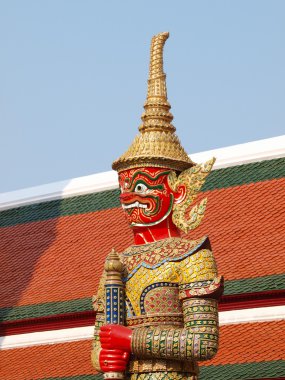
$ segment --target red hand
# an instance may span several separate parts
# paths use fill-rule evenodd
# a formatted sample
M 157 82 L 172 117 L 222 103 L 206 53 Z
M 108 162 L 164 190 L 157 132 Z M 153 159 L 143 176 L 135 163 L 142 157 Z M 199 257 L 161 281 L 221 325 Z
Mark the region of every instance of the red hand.
M 132 330 L 126 327 L 119 325 L 113 325 L 105 325 L 101 327 L 99 333 L 101 345 L 102 349 L 109 350 L 121 350 L 130 353 L 131 351 L 131 342 Z
M 104 372 L 124 372 L 126 369 L 128 363 L 129 357 L 130 354 L 121 350 L 109 350 L 101 349 L 99 356 L 99 361 L 101 369 Z

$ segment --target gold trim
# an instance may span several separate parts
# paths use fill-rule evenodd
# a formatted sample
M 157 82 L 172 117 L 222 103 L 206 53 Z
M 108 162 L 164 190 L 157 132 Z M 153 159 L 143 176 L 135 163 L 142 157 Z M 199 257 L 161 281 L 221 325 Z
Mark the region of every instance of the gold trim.
M 207 198 L 202 199 L 199 204 L 196 204 L 190 211 L 188 217 L 185 213 L 189 210 L 189 206 L 193 203 L 202 187 L 214 164 L 216 158 L 213 158 L 203 164 L 197 165 L 180 173 L 178 177 L 175 172 L 171 172 L 168 177 L 168 183 L 173 192 L 177 192 L 181 186 L 186 186 L 186 194 L 185 198 L 182 202 L 174 204 L 172 218 L 173 223 L 184 232 L 187 233 L 199 226 L 204 216 L 207 202 Z

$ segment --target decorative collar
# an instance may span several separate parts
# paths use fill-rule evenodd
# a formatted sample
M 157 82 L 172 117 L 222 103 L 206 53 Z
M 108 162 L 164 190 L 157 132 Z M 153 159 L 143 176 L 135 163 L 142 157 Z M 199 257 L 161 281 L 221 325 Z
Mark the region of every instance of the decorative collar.
M 125 280 L 127 280 L 133 276 L 140 267 L 144 267 L 150 269 L 155 269 L 167 262 L 180 261 L 192 254 L 202 247 L 207 240 L 207 235 L 199 239 L 191 241 L 175 237 L 175 238 L 164 239 L 159 241 L 143 245 L 131 246 L 125 250 L 122 256 L 122 260 L 126 268 L 128 274 Z

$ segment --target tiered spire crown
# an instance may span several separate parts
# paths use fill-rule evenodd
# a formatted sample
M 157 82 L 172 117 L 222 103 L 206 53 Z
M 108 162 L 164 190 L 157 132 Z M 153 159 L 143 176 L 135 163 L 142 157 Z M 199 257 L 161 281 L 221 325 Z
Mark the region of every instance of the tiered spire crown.
M 120 171 L 136 167 L 151 166 L 168 168 L 179 171 L 182 171 L 194 165 L 181 145 L 179 140 L 175 132 L 176 128 L 171 123 L 173 116 L 169 110 L 171 107 L 167 99 L 166 79 L 166 75 L 163 71 L 163 49 L 165 42 L 169 36 L 169 32 L 164 32 L 153 37 L 151 42 L 150 59 L 150 63 L 147 98 L 144 106 L 145 112 L 141 115 L 142 123 L 139 128 L 139 135 L 137 135 L 128 150 L 118 159 L 112 165 L 113 169 Z

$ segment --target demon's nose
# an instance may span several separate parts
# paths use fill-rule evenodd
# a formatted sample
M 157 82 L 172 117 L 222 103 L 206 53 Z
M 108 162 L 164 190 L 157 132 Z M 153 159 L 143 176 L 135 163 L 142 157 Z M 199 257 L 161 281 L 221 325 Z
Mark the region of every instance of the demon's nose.
M 121 194 L 120 195 L 120 201 L 123 203 L 127 203 L 131 201 L 133 197 L 133 194 L 131 193 L 123 193 Z

